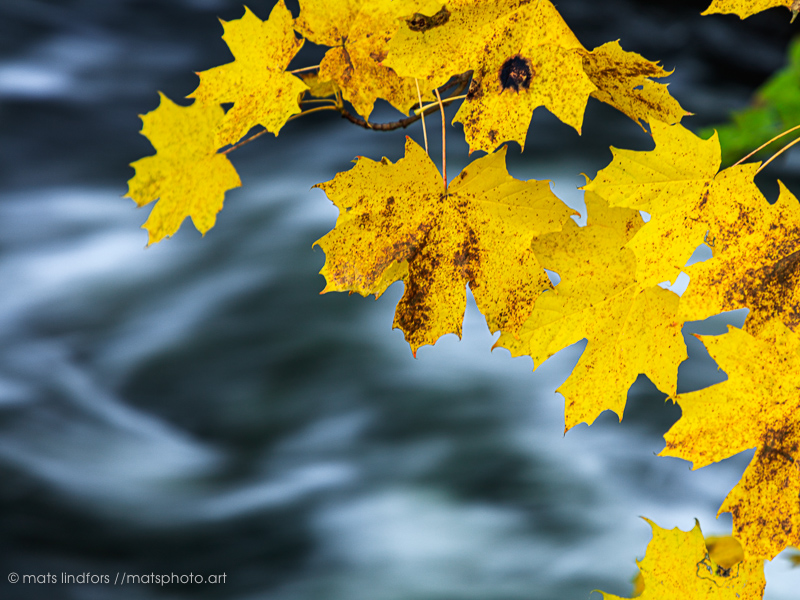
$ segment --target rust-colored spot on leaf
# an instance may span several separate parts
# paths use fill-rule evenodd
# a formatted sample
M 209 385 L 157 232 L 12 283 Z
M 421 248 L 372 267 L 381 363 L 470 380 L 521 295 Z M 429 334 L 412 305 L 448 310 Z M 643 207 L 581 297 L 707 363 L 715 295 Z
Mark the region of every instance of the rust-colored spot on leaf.
M 380 63 L 387 57 L 388 51 L 384 49 L 379 50 L 381 51 L 371 52 L 369 55 L 373 60 Z
M 389 196 L 385 201 L 385 206 L 380 212 L 381 215 L 385 217 L 391 217 L 394 211 L 395 200 L 393 196 Z
M 475 279 L 475 271 L 477 271 L 480 264 L 480 247 L 477 235 L 473 228 L 469 228 L 464 239 L 462 239 L 459 250 L 453 256 L 453 266 L 460 271 L 462 277 L 467 281 L 471 281 Z
M 450 13 L 446 6 L 443 6 L 439 11 L 432 16 L 427 16 L 420 13 L 415 13 L 411 18 L 406 21 L 410 30 L 417 32 L 424 32 L 443 25 L 449 21 L 450 17 Z
M 480 98 L 483 94 L 483 90 L 481 85 L 479 81 L 473 79 L 470 84 L 470 86 L 467 95 L 467 100 L 476 100 Z

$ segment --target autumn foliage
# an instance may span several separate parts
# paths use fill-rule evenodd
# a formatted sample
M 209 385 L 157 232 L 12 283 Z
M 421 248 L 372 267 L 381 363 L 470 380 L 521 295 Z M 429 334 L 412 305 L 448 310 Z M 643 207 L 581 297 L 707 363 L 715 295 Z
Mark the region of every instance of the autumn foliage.
M 159 108 L 143 116 L 143 130 L 157 152 L 136 162 L 127 195 L 141 206 L 157 201 L 145 226 L 151 244 L 175 233 L 187 216 L 202 234 L 212 228 L 226 192 L 241 184 L 227 153 L 265 131 L 277 135 L 289 120 L 312 111 L 332 110 L 368 130 L 405 126 L 447 103 L 462 101 L 453 123 L 460 123 L 471 151 L 484 151 L 448 184 L 425 150 L 409 137 L 401 160 L 358 158 L 353 168 L 318 186 L 340 210 L 334 229 L 316 242 L 326 254 L 324 292 L 344 291 L 379 297 L 397 280 L 405 285 L 393 323 L 403 331 L 413 353 L 448 333 L 460 334 L 469 288 L 491 331 L 501 332 L 496 345 L 533 358 L 535 369 L 550 356 L 581 340 L 588 340 L 583 356 L 563 386 L 566 431 L 610 409 L 622 419 L 629 388 L 642 373 L 682 408 L 682 417 L 668 433 L 662 455 L 683 458 L 698 468 L 755 448 L 753 461 L 719 509 L 732 514 L 736 560 L 715 558 L 699 529 L 666 531 L 651 523 L 655 536 L 641 565 L 641 598 L 762 598 L 764 562 L 800 540 L 800 204 L 782 183 L 779 200 L 771 205 L 753 182 L 761 163 L 743 163 L 722 170 L 718 137 L 700 138 L 679 124 L 686 113 L 661 80 L 671 72 L 612 41 L 591 50 L 584 47 L 549 0 L 301 0 L 297 19 L 279 2 L 264 22 L 246 7 L 243 18 L 223 23 L 224 35 L 235 61 L 202 72 L 190 106 L 179 106 L 162 95 Z M 655 145 L 649 152 L 614 149 L 612 162 L 584 185 L 587 225 L 578 227 L 573 212 L 550 191 L 549 181 L 517 181 L 506 170 L 507 141 L 523 145 L 533 112 L 541 106 L 580 133 L 589 98 L 609 104 L 649 130 Z M 700 391 L 677 395 L 678 366 L 688 357 L 681 331 L 684 323 L 742 307 L 750 310 L 743 328 L 701 339 L 728 380 Z M 777 5 L 798 13 L 798 1 L 715 0 L 704 14 L 726 12 L 744 17 Z M 318 67 L 286 71 L 305 40 L 330 47 Z M 406 116 L 392 125 L 369 122 L 376 100 L 384 99 Z M 683 271 L 692 279 L 682 297 L 664 287 Z M 703 242 L 713 249 L 713 258 L 687 267 L 687 260 Z M 561 281 L 554 287 L 545 270 L 557 273 Z

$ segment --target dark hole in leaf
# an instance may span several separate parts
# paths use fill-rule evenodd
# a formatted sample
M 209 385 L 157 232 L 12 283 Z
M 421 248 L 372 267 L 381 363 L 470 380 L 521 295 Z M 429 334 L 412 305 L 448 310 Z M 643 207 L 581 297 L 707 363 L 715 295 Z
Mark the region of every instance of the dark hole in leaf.
M 503 89 L 512 89 L 517 92 L 522 88 L 528 89 L 532 76 L 531 66 L 528 60 L 519 55 L 515 55 L 508 59 L 503 65 L 500 72 L 500 82 Z

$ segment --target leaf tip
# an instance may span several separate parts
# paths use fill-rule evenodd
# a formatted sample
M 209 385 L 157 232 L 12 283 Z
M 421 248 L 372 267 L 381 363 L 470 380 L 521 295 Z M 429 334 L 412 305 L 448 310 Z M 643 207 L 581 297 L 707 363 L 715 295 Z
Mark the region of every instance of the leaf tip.
M 145 229 L 148 233 L 148 240 L 146 246 L 148 248 L 154 244 L 158 243 L 162 239 L 169 236 L 160 235 L 160 237 L 156 235 L 153 231 L 149 230 L 146 225 L 141 225 L 141 229 Z

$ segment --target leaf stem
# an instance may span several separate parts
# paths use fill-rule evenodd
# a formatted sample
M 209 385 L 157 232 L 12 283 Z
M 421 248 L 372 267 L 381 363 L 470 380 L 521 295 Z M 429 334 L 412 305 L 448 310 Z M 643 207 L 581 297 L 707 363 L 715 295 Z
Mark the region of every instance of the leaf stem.
M 419 103 L 420 105 L 422 126 L 423 130 L 424 140 L 426 154 L 428 154 L 428 140 L 425 121 L 424 116 L 424 111 L 421 110 L 423 105 L 421 95 L 418 79 L 415 78 L 415 82 L 416 86 Z
M 796 130 L 800 129 L 800 124 L 779 134 L 763 144 L 757 148 L 741 159 L 732 166 L 736 166 L 740 164 L 773 142 Z
M 332 105 L 330 106 L 321 106 L 313 108 L 306 110 L 304 110 L 300 113 L 293 115 L 287 119 L 287 122 L 308 114 L 322 111 L 331 110 L 338 111 L 337 106 Z
M 782 148 L 766 161 L 757 169 L 756 174 L 760 172 L 770 163 L 776 158 L 795 144 L 800 143 L 800 136 Z
M 420 108 L 414 110 L 415 114 L 420 113 L 431 108 L 435 108 L 439 106 L 439 102 L 433 103 L 423 106 L 421 104 Z M 449 103 L 457 100 L 464 99 L 468 96 L 465 93 L 464 95 L 450 96 L 444 99 L 443 101 Z
M 444 106 L 438 89 L 434 89 L 438 102 L 441 113 L 442 127 L 442 157 L 443 173 L 444 193 L 447 194 L 447 181 L 446 158 L 446 121 L 445 117 Z
M 320 67 L 320 65 L 313 65 L 315 66 L 306 67 L 289 71 L 289 73 L 294 74 L 313 70 L 321 68 Z
M 339 106 L 335 99 L 328 98 L 324 98 L 320 99 L 300 100 L 300 104 L 329 104 L 335 106 Z

